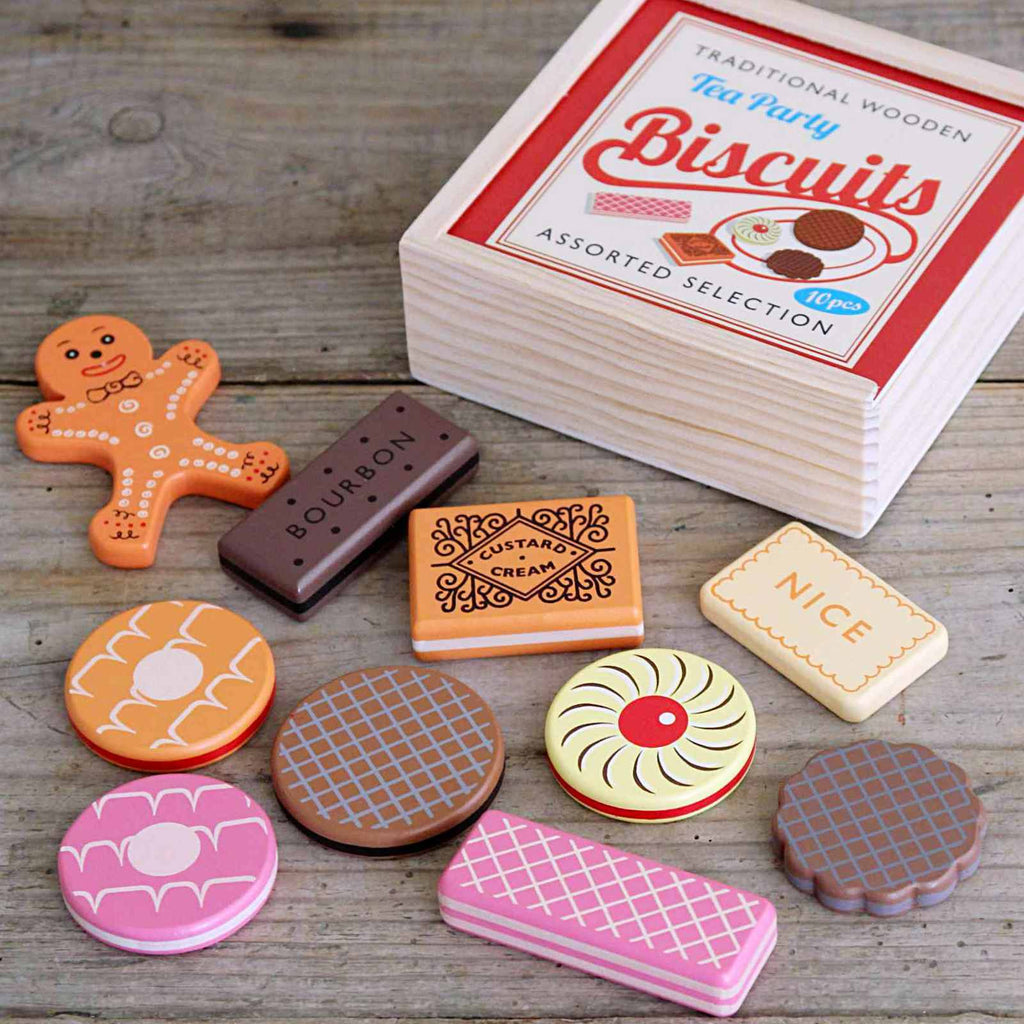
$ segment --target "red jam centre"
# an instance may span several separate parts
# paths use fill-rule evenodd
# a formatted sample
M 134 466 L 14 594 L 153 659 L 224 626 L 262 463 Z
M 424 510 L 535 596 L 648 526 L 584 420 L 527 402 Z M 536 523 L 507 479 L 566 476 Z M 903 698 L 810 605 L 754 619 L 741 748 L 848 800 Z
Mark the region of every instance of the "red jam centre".
M 764 225 L 754 225 L 752 230 L 756 233 L 762 234 L 767 232 L 767 227 Z
M 624 707 L 618 718 L 618 726 L 625 739 L 634 745 L 652 748 L 666 746 L 681 738 L 687 728 L 688 718 L 682 704 L 667 696 L 647 695 L 632 701 Z

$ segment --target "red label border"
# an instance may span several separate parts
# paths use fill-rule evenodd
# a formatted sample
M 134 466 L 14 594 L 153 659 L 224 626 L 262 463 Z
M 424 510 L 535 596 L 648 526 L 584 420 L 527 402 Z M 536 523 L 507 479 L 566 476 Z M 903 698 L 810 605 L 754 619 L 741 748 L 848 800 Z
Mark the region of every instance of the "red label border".
M 496 229 L 676 14 L 686 14 L 978 108 L 1024 123 L 1023 108 L 719 11 L 685 0 L 647 0 L 582 74 L 449 229 L 448 234 L 486 247 Z M 794 353 L 873 381 L 880 388 L 884 387 L 1014 207 L 1024 191 L 1024 141 L 1019 143 L 893 311 L 855 364 L 847 367 L 802 351 Z M 650 299 L 634 296 L 631 290 L 591 281 L 564 269 L 555 271 L 631 296 L 692 319 L 703 318 Z M 718 325 L 723 329 L 793 352 L 789 347 L 737 328 Z M 509 257 L 544 266 L 543 262 L 496 249 Z

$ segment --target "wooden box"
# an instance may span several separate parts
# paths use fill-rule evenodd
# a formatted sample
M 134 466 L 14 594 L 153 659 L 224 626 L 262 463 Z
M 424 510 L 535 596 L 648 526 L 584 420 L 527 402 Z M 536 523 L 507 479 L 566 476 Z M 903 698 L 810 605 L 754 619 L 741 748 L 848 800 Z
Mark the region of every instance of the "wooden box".
M 1021 229 L 1024 225 L 1024 75 L 795 3 L 748 0 L 603 0 L 407 231 L 400 249 L 412 374 L 425 382 L 851 535 L 869 531 L 1024 310 Z

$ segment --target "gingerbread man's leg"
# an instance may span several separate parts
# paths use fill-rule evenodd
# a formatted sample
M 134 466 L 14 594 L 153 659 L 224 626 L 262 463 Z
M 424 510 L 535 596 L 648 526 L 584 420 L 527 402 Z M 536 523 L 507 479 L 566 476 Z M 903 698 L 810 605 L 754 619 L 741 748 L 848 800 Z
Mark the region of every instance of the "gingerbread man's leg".
M 251 508 L 255 508 L 289 478 L 289 464 L 287 454 L 279 447 L 269 442 L 256 442 L 245 444 L 231 444 L 196 428 L 191 441 L 191 447 L 186 453 L 192 472 L 190 476 L 190 491 Z M 179 459 L 180 468 L 185 468 L 186 458 Z
M 89 530 L 90 543 L 96 556 L 105 563 L 120 568 L 146 568 L 154 562 L 160 537 L 168 509 L 180 490 L 180 480 L 164 470 L 139 468 L 116 465 L 113 470 L 113 493 L 110 501 L 92 519 Z

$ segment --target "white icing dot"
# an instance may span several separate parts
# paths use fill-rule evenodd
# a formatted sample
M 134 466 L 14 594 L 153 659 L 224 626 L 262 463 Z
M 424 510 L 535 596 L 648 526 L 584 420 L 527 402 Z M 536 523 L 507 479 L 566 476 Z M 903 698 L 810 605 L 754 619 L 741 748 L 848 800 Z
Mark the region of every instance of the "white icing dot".
M 179 460 L 179 466 L 183 468 L 189 465 L 189 461 L 186 457 Z
M 53 437 L 59 437 L 63 436 L 63 431 L 60 429 L 56 429 L 51 432 Z
M 152 490 L 147 489 L 140 493 L 143 498 L 148 498 L 152 497 Z
M 157 368 L 154 372 L 157 376 L 161 375 L 165 372 L 163 368 Z
M 153 379 L 154 375 L 152 371 L 150 371 L 145 374 L 145 378 L 148 379 Z
M 149 506 L 149 502 L 145 500 L 139 501 L 139 509 L 147 509 Z
M 125 488 L 120 491 L 121 495 L 125 497 L 130 497 L 132 492 L 131 488 Z
M 674 724 L 676 720 L 676 716 L 674 713 L 666 711 L 661 713 L 658 717 L 658 722 L 663 725 L 668 726 Z
M 147 517 L 149 513 L 145 510 L 142 510 L 138 512 L 138 516 L 141 520 Z
M 164 475 L 164 471 L 160 470 L 154 470 L 152 474 L 155 479 L 161 479 Z
M 77 430 L 75 433 L 75 437 L 81 439 L 86 437 L 86 430 Z
M 110 434 L 106 431 L 101 431 L 98 438 L 102 441 L 106 441 Z
M 175 396 L 182 396 L 186 393 L 186 389 L 184 386 L 180 386 L 176 389 Z
M 123 498 L 118 501 L 118 506 L 123 508 L 128 506 L 129 503 L 127 499 Z
M 134 469 L 130 467 L 123 469 L 123 475 L 130 478 L 134 473 Z
M 64 407 L 59 407 L 54 411 L 58 414 L 62 414 L 64 411 Z
M 227 473 L 230 468 L 227 464 L 222 463 L 218 467 L 218 472 L 223 473 Z
M 202 459 L 194 459 L 193 462 L 193 466 L 197 468 L 201 468 L 204 464 Z
M 165 361 L 161 364 L 163 369 L 167 369 L 171 367 L 171 362 L 169 361 Z
M 79 402 L 75 404 L 78 409 L 83 409 L 86 407 L 86 403 L 83 401 L 79 401 Z
M 202 437 L 197 437 L 193 439 L 193 445 L 197 447 L 202 446 L 203 442 Z
M 169 421 L 173 421 L 176 418 L 175 413 L 169 411 L 166 415 L 166 419 Z
M 208 441 L 203 444 L 204 450 L 208 451 L 212 451 L 214 447 L 213 442 Z
M 115 436 L 111 436 L 109 439 L 109 444 L 117 446 L 120 442 L 119 438 Z
M 152 877 L 164 877 L 181 873 L 193 865 L 202 851 L 199 837 L 193 829 L 179 822 L 166 821 L 151 824 L 142 829 L 131 838 L 127 851 L 128 859 L 134 870 Z
M 239 454 L 237 450 L 231 450 L 227 452 L 227 457 L 233 460 L 237 458 Z
M 98 435 L 98 431 L 94 428 L 88 431 L 88 438 L 96 438 Z
M 146 481 L 145 487 L 152 488 L 156 486 L 156 479 L 150 479 Z
M 188 380 L 195 380 L 198 376 L 198 371 L 193 369 L 187 374 Z
M 235 468 L 230 471 L 230 476 L 235 478 L 239 477 L 241 471 L 237 468 Z
M 144 438 L 151 436 L 153 432 L 153 424 L 148 421 L 141 421 L 135 425 L 134 431 L 137 437 Z
M 163 701 L 180 699 L 200 685 L 203 677 L 203 663 L 195 653 L 184 649 L 163 647 L 149 653 L 138 661 L 133 671 L 133 687 L 148 699 Z
M 149 450 L 149 456 L 154 459 L 166 459 L 170 454 L 170 448 L 166 445 L 156 445 Z
M 122 413 L 134 413 L 140 408 L 140 404 L 138 400 L 131 398 L 126 398 L 119 403 L 118 408 Z
M 215 470 L 217 465 L 215 461 L 209 460 L 205 465 L 208 470 Z
M 225 453 L 225 447 L 217 447 L 215 450 L 215 454 L 218 456 L 223 456 Z

